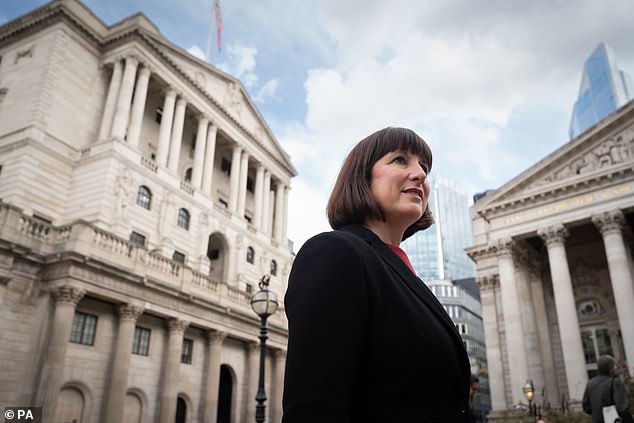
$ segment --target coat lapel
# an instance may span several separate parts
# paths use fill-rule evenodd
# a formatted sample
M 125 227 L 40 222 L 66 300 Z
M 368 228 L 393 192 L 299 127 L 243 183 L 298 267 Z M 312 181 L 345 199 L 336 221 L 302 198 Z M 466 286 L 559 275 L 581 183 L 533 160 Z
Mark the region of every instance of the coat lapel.
M 351 224 L 343 227 L 342 230 L 353 233 L 368 243 L 382 260 L 399 276 L 406 285 L 431 311 L 437 315 L 448 331 L 455 339 L 453 340 L 463 346 L 462 341 L 456 329 L 454 324 L 436 297 L 420 278 L 414 275 L 404 262 L 382 241 L 373 232 L 358 224 Z

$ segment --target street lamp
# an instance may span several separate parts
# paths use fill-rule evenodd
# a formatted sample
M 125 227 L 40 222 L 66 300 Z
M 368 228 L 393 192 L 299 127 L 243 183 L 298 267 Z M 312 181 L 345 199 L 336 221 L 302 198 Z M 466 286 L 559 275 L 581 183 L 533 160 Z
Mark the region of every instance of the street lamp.
M 260 355 L 259 372 L 258 391 L 256 397 L 256 423 L 263 423 L 265 419 L 265 406 L 266 396 L 264 386 L 265 354 L 266 349 L 267 331 L 266 323 L 267 319 L 270 315 L 274 314 L 278 307 L 277 296 L 268 289 L 270 279 L 270 275 L 264 275 L 259 282 L 259 286 L 260 290 L 252 296 L 250 303 L 253 310 L 261 319 L 261 325 L 259 338 L 260 340 Z
M 534 386 L 532 380 L 527 380 L 527 381 L 523 387 L 522 390 L 529 403 L 529 413 L 532 417 L 534 415 L 533 412 L 532 401 L 534 394 Z

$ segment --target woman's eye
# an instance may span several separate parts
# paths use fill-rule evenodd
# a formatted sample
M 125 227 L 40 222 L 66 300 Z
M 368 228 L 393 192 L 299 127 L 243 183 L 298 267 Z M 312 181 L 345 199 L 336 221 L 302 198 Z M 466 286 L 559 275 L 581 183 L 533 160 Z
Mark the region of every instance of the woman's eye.
M 406 163 L 406 159 L 402 156 L 396 156 L 393 161 L 395 163 L 402 164 Z

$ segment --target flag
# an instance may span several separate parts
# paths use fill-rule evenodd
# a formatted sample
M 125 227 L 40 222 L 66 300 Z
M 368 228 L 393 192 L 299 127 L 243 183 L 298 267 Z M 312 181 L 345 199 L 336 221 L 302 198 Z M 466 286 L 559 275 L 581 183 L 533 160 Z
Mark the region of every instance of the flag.
M 214 0 L 215 15 L 216 19 L 217 33 L 217 40 L 218 50 L 220 53 L 221 49 L 221 41 L 222 23 L 221 8 L 220 10 L 219 0 Z

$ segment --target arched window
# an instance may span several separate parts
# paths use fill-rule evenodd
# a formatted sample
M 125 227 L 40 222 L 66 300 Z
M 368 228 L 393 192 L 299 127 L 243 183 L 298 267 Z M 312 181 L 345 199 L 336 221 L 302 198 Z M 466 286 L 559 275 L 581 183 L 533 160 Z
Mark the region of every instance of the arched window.
M 145 186 L 140 186 L 138 189 L 136 203 L 140 206 L 150 211 L 151 207 L 152 194 L 149 188 Z
M 247 249 L 246 259 L 247 261 L 248 262 L 252 264 L 254 263 L 254 250 L 253 248 L 249 246 Z
M 177 225 L 180 227 L 186 230 L 190 229 L 189 228 L 190 222 L 190 214 L 186 209 L 182 208 L 178 211 Z
M 270 264 L 270 273 L 272 276 L 276 276 L 277 274 L 277 262 L 274 260 L 272 260 Z
M 186 183 L 191 183 L 192 179 L 192 169 L 191 167 L 186 170 L 184 179 Z

